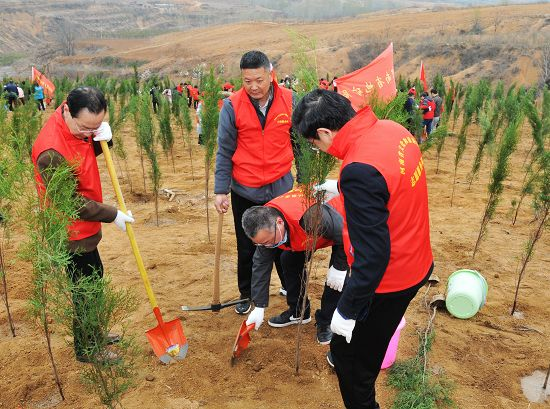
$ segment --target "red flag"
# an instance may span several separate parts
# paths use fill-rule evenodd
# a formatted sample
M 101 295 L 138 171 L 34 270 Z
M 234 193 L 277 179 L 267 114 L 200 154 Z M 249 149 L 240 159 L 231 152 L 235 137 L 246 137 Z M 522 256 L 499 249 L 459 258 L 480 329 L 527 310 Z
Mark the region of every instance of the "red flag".
M 423 62 L 421 60 L 420 73 L 420 79 L 423 84 L 424 91 L 427 92 L 428 90 L 425 73 Z
M 358 110 L 368 104 L 374 95 L 386 101 L 392 99 L 397 93 L 394 73 L 393 58 L 393 43 L 390 43 L 388 47 L 377 57 L 366 66 L 344 76 L 338 78 L 336 81 L 337 88 L 339 93 L 349 99 L 354 109 Z
M 43 74 L 33 66 L 32 68 L 31 81 L 36 82 L 44 88 L 44 93 L 46 97 L 52 98 L 54 97 L 55 85 Z

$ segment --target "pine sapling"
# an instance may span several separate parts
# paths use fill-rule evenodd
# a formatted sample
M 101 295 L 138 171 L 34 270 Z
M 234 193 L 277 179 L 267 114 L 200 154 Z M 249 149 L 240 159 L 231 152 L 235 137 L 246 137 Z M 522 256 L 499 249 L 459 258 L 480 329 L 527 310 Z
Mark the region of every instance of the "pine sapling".
M 213 163 L 214 154 L 217 144 L 217 131 L 219 118 L 218 103 L 220 96 L 221 82 L 219 78 L 215 75 L 214 68 L 210 67 L 209 73 L 204 80 L 204 95 L 202 113 L 202 139 L 205 149 L 205 201 L 207 221 L 207 228 L 208 240 L 210 240 L 209 205 L 209 190 L 210 170 Z
M 516 310 L 520 286 L 525 274 L 527 266 L 533 255 L 536 244 L 542 237 L 544 230 L 548 228 L 549 224 L 550 200 L 550 151 L 546 150 L 539 158 L 540 164 L 542 171 L 542 177 L 540 180 L 534 202 L 535 214 L 535 219 L 536 223 L 535 228 L 531 234 L 522 257 L 521 266 L 517 279 L 514 298 L 511 312 L 512 316 Z
M 158 210 L 158 197 L 160 185 L 161 173 L 158 163 L 154 140 L 154 131 L 150 108 L 151 105 L 149 95 L 142 95 L 139 107 L 139 122 L 138 126 L 139 130 L 138 137 L 138 141 L 145 152 L 151 164 L 150 176 L 153 187 L 153 191 L 155 202 L 156 225 L 159 226 Z
M 505 131 L 499 148 L 495 164 L 492 172 L 490 184 L 488 186 L 489 195 L 484 213 L 481 222 L 479 233 L 474 248 L 472 257 L 475 257 L 477 251 L 482 239 L 486 233 L 487 225 L 493 217 L 499 200 L 504 187 L 503 183 L 509 172 L 509 159 L 511 155 L 515 150 L 519 138 L 518 134 L 523 118 L 519 113 L 515 120 L 508 127 Z
M 174 139 L 172 130 L 171 125 L 171 110 L 169 102 L 163 99 L 160 104 L 160 115 L 158 116 L 159 128 L 159 139 L 164 153 L 167 160 L 168 160 L 168 155 L 170 152 L 173 168 L 173 172 L 175 172 L 175 166 L 173 150 L 174 144 Z
M 192 179 L 194 182 L 194 170 L 192 152 L 192 145 L 190 140 L 190 136 L 193 129 L 193 122 L 191 116 L 191 110 L 188 104 L 187 98 L 180 98 L 179 103 L 180 110 L 181 114 L 178 118 L 179 123 L 182 134 L 182 138 L 185 146 L 187 144 L 191 168 Z
M 42 174 L 47 183 L 45 190 L 37 205 L 36 199 L 31 200 L 27 213 L 29 241 L 25 253 L 32 263 L 33 273 L 33 279 L 31 291 L 30 308 L 31 315 L 37 319 L 41 326 L 47 343 L 47 350 L 60 397 L 64 400 L 64 395 L 61 381 L 59 377 L 52 350 L 51 333 L 49 318 L 53 305 L 63 302 L 52 290 L 52 284 L 64 275 L 71 258 L 68 249 L 68 232 L 67 228 L 72 220 L 78 219 L 78 210 L 82 204 L 81 196 L 75 195 L 77 182 L 74 176 L 74 170 L 65 164 L 53 168 L 46 169 Z
M 520 198 L 516 207 L 513 218 L 512 225 L 515 225 L 522 202 L 527 195 L 533 193 L 533 187 L 537 178 L 541 175 L 542 168 L 536 164 L 542 164 L 541 156 L 544 155 L 546 142 L 550 133 L 550 91 L 546 88 L 543 92 L 542 105 L 540 115 L 537 108 L 534 100 L 526 99 L 524 106 L 526 115 L 532 128 L 532 133 L 533 141 L 532 146 L 529 152 L 531 158 L 526 168 L 526 171 L 522 183 L 522 187 L 520 193 Z

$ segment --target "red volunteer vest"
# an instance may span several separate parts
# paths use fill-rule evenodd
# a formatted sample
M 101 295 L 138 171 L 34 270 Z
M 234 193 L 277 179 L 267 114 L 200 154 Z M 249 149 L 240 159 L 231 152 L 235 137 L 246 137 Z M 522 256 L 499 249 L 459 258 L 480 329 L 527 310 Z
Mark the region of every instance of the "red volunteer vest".
M 337 133 L 328 152 L 342 159 L 341 172 L 348 164 L 356 162 L 368 164 L 376 168 L 385 179 L 390 196 L 387 206 L 389 213 L 388 224 L 391 243 L 390 261 L 376 292 L 381 293 L 400 291 L 418 284 L 425 276 L 433 262 L 433 257 L 430 242 L 427 186 L 423 160 L 415 138 L 402 126 L 392 121 L 378 120 L 370 108 L 365 107 Z M 353 273 L 353 247 L 350 241 L 345 214 L 343 236 L 345 250 Z M 346 198 L 341 194 L 344 204 Z
M 32 150 L 32 159 L 34 167 L 35 180 L 39 197 L 43 196 L 45 187 L 38 170 L 37 161 L 41 153 L 47 150 L 53 149 L 63 156 L 68 163 L 76 165 L 76 176 L 78 180 L 77 192 L 86 198 L 102 203 L 102 192 L 99 172 L 92 142 L 86 142 L 77 138 L 71 134 L 61 115 L 60 106 L 48 120 L 35 141 Z M 76 220 L 68 227 L 69 233 L 69 240 L 74 241 L 83 239 L 97 234 L 101 228 L 101 222 Z
M 294 189 L 272 200 L 265 205 L 279 210 L 283 215 L 289 230 L 290 242 L 290 246 L 282 245 L 277 248 L 285 250 L 289 250 L 297 252 L 308 250 L 308 237 L 306 231 L 301 227 L 299 222 L 308 208 L 306 208 L 304 196 L 303 192 L 299 189 Z M 343 204 L 339 195 L 326 203 L 335 209 L 340 214 L 344 216 Z M 315 249 L 325 248 L 333 245 L 333 241 L 320 237 L 317 241 Z
M 229 96 L 235 112 L 236 127 L 238 131 L 237 146 L 232 159 L 233 165 L 232 177 L 239 183 L 245 186 L 255 188 L 263 186 L 278 180 L 291 170 L 293 155 L 289 131 L 291 127 L 292 105 L 292 91 L 279 87 L 274 82 L 273 87 L 273 101 L 267 115 L 266 121 L 263 131 L 255 109 L 244 88 Z

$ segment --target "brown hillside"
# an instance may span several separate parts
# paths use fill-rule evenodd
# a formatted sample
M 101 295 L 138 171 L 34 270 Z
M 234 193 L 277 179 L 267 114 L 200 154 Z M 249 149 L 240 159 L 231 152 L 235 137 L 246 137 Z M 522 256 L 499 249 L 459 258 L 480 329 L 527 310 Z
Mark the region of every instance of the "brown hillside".
M 83 41 L 77 46 L 77 57 L 57 58 L 49 67 L 54 75 L 81 73 L 100 70 L 128 73 L 130 68 L 113 68 L 113 60 L 120 66 L 132 61 L 142 62 L 138 70 L 169 75 L 175 79 L 184 78 L 197 64 L 223 64 L 227 77 L 238 75 L 238 61 L 243 52 L 252 49 L 260 49 L 266 52 L 274 62 L 276 70 L 282 74 L 292 72 L 291 41 L 289 30 L 294 30 L 316 40 L 319 76 L 343 74 L 364 65 L 390 42 L 394 41 L 396 73 L 412 78 L 417 75 L 420 59 L 425 62 L 428 78 L 438 72 L 459 80 L 475 80 L 481 76 L 532 85 L 538 78 L 537 60 L 540 47 L 550 39 L 550 4 L 536 4 L 420 12 L 409 11 L 374 13 L 334 22 L 323 22 L 307 24 L 293 24 L 262 22 L 241 23 L 167 34 L 147 39 L 132 40 L 110 39 Z M 107 60 L 111 65 L 102 66 Z M 473 34 L 477 28 L 481 34 Z

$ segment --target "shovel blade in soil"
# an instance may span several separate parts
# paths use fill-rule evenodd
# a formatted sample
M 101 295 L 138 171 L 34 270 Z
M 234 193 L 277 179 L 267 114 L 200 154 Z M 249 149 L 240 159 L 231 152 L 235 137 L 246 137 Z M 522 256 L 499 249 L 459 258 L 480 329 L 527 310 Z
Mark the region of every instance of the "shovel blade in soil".
M 255 327 L 255 324 L 246 325 L 246 320 L 243 320 L 233 346 L 232 355 L 232 365 L 234 362 L 235 358 L 239 357 L 243 351 L 247 348 L 251 340 L 249 332 Z
M 181 360 L 185 358 L 188 350 L 188 342 L 184 334 L 180 319 L 175 319 L 168 322 L 163 322 L 162 327 L 160 324 L 145 333 L 151 345 L 156 356 L 164 363 L 168 363 L 174 360 Z

